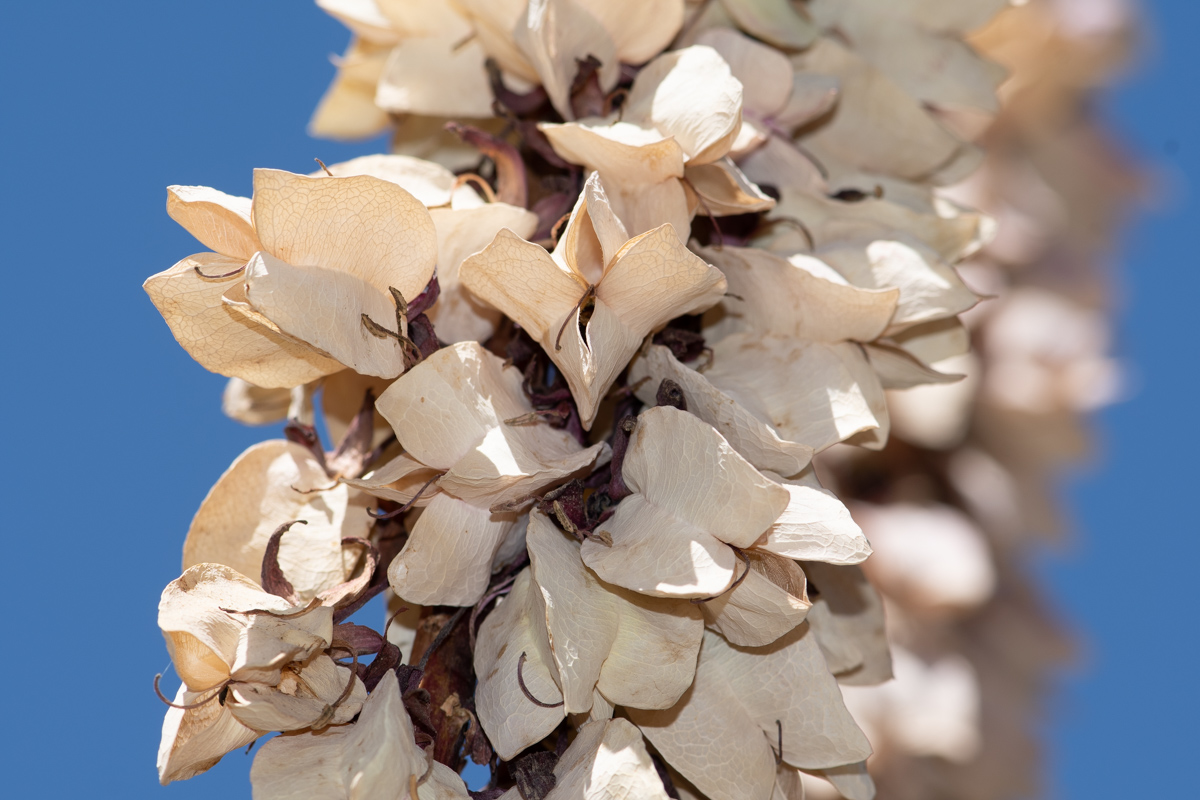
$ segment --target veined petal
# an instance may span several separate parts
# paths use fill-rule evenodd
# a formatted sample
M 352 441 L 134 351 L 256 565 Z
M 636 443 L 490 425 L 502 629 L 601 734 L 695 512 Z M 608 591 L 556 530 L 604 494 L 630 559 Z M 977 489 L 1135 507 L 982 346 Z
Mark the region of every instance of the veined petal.
M 609 306 L 639 340 L 674 317 L 707 309 L 719 301 L 726 291 L 726 281 L 718 270 L 687 250 L 671 226 L 663 225 L 632 239 L 619 252 L 596 288 L 597 298 Z
M 786 509 L 767 531 L 757 545 L 761 549 L 789 558 L 810 561 L 820 561 L 833 564 L 857 564 L 865 560 L 872 552 L 869 543 L 843 503 L 831 492 L 822 488 L 813 471 L 809 469 L 795 479 L 781 481 L 791 496 Z
M 745 176 L 732 160 L 727 157 L 710 164 L 690 166 L 685 170 L 686 184 L 698 197 L 698 209 L 703 215 L 725 216 L 767 211 L 774 207 L 775 201 Z
M 251 309 L 269 320 L 282 331 L 360 373 L 385 378 L 395 378 L 405 370 L 404 349 L 395 338 L 375 333 L 367 328 L 362 318 L 364 314 L 377 324 L 389 329 L 396 326 L 396 305 L 388 293 L 352 273 L 316 266 L 297 266 L 260 251 L 248 264 L 245 273 L 245 295 Z M 407 336 L 406 330 L 397 332 Z
M 183 569 L 205 562 L 221 563 L 245 575 L 259 577 L 268 539 L 281 524 L 303 519 L 307 524 L 293 526 L 281 539 L 278 554 L 279 566 L 303 602 L 345 581 L 354 564 L 345 564 L 341 539 L 348 537 L 367 537 L 371 522 L 362 501 L 351 503 L 349 486 L 332 485 L 311 453 L 304 447 L 282 439 L 259 443 L 241 454 L 211 489 L 193 519 L 184 546 Z
M 650 345 L 631 363 L 628 381 L 631 386 L 638 386 L 634 393 L 646 404 L 654 403 L 659 384 L 665 379 L 671 379 L 680 385 L 687 403 L 688 411 L 716 429 L 739 454 L 760 470 L 770 470 L 783 475 L 794 475 L 806 468 L 812 457 L 812 447 L 782 439 L 771 426 L 751 413 L 711 384 L 703 374 L 679 362 L 666 346 Z
M 447 800 L 470 797 L 461 778 L 444 765 L 434 762 L 430 765 L 425 754 L 415 745 L 413 725 L 403 702 L 395 673 L 388 672 L 366 702 L 358 721 L 351 725 L 339 726 L 321 732 L 275 737 L 257 751 L 251 773 L 254 796 L 260 800 L 356 800 L 370 798 L 398 797 L 413 777 L 421 777 L 430 768 L 430 776 L 418 791 L 420 800 Z
M 486 54 L 477 39 L 462 44 L 462 35 L 442 33 L 436 36 L 407 38 L 394 47 L 389 55 L 375 95 L 375 103 L 385 111 L 449 117 L 483 118 L 492 116 L 492 93 L 485 66 Z
M 591 538 L 583 543 L 582 556 L 584 562 L 605 581 L 650 596 L 672 598 L 690 598 L 716 595 L 725 590 L 733 581 L 737 559 L 733 551 L 716 537 L 673 516 L 641 495 L 635 494 L 621 501 L 611 518 L 598 527 L 597 533 L 606 533 L 612 538 L 612 545 L 601 544 Z
M 520 425 L 507 422 L 534 411 L 522 388 L 522 374 L 476 343 L 466 342 L 442 349 L 418 365 L 404 381 L 398 381 L 381 396 L 375 406 L 392 425 L 401 444 L 421 463 L 449 471 L 438 486 L 465 500 L 472 500 L 484 508 L 512 501 L 583 469 L 607 452 L 606 444 L 582 449 L 569 432 L 544 425 Z
M 460 268 L 459 279 L 475 296 L 495 307 L 527 329 L 533 338 L 540 340 L 557 334 L 557 325 L 578 303 L 587 289 L 582 279 L 557 264 L 542 247 L 523 240 L 510 230 L 502 229 L 484 251 L 465 259 Z
M 866 342 L 879 338 L 892 320 L 900 293 L 898 289 L 875 291 L 826 280 L 771 253 L 754 248 L 723 247 L 702 249 L 700 255 L 720 269 L 727 279 L 730 295 L 724 302 L 730 317 L 739 318 L 743 329 L 822 342 L 854 341 Z
M 718 432 L 694 416 L 670 407 L 650 408 L 639 416 L 624 459 L 623 474 L 629 487 L 680 520 L 699 529 L 710 531 L 722 541 L 741 547 L 750 547 L 787 507 L 789 496 L 785 489 L 764 476 L 739 455 Z
M 459 270 L 464 260 L 484 249 L 501 229 L 507 229 L 522 239 L 532 236 L 538 225 L 537 216 L 528 211 L 501 202 L 467 208 L 431 209 L 431 214 L 439 239 L 438 270 L 440 293 L 437 303 L 426 313 L 435 326 L 439 340 L 452 344 L 461 341 L 483 341 L 492 335 L 500 317 L 499 312 L 478 299 L 459 283 Z
M 205 275 L 224 275 L 245 266 L 245 262 L 212 253 L 201 253 L 184 259 L 170 269 L 149 278 L 143 286 L 180 344 L 203 367 L 219 374 L 239 378 L 263 388 L 290 388 L 338 371 L 341 364 L 300 342 L 246 318 L 224 302 L 222 294 L 241 280 L 240 275 L 221 279 L 206 278 L 196 273 L 197 268 Z
M 691 682 L 703 627 L 699 610 L 691 602 L 653 599 L 601 582 L 580 560 L 580 546 L 569 539 L 538 511 L 531 512 L 527 539 L 534 581 L 544 600 L 549 638 L 567 713 L 585 712 L 592 708 L 596 688 L 612 703 L 643 708 L 671 707 Z
M 558 703 L 564 698 L 556 682 L 556 673 L 547 633 L 544 601 L 532 580 L 530 569 L 525 569 L 519 574 L 510 592 L 481 624 L 476 641 L 474 664 L 478 682 L 476 693 L 476 709 L 481 723 L 500 758 L 507 760 L 549 734 L 562 720 L 565 713 L 561 707 L 546 708 L 532 703 L 521 689 L 518 679 L 518 668 L 523 653 L 525 658 L 521 673 L 525 687 L 540 703 Z
M 758 800 L 770 797 L 775 781 L 775 756 L 772 747 L 782 729 L 782 760 L 791 766 L 807 769 L 832 767 L 863 760 L 872 750 L 845 707 L 840 692 L 807 625 L 800 625 L 775 643 L 761 648 L 732 647 L 716 634 L 706 633 L 693 689 L 673 708 L 665 711 L 628 710 L 628 714 L 669 763 L 707 795 Z M 714 731 L 711 736 L 698 735 L 698 731 Z
M 885 631 L 883 602 L 881 597 L 866 579 L 860 567 L 831 565 L 820 561 L 802 563 L 810 584 L 820 593 L 808 614 L 808 622 L 824 655 L 829 669 L 843 685 L 872 685 L 884 682 L 892 677 L 892 659 Z
M 954 316 L 974 306 L 980 299 L 967 288 L 952 267 L 942 262 L 933 250 L 910 237 L 899 233 L 895 238 L 848 242 L 823 248 L 817 251 L 820 258 L 830 264 L 852 284 L 866 288 L 897 288 L 899 292 L 898 304 L 889 331 L 893 333 L 916 324 Z
M 251 202 L 249 198 L 233 196 L 208 187 L 192 186 L 169 186 L 168 191 L 167 210 L 169 215 L 207 247 L 219 254 L 244 263 L 257 251 L 262 249 L 251 221 Z
M 466 201 L 467 206 L 483 205 L 483 201 L 474 190 L 465 184 L 456 186 L 456 175 L 443 165 L 409 155 L 389 154 L 372 154 L 329 165 L 328 170 L 336 177 L 370 176 L 397 184 L 427 207 L 453 205 L 456 209 Z
M 806 445 L 817 452 L 862 432 L 884 429 L 887 424 L 886 400 L 879 380 L 858 344 L 844 342 L 833 344 L 738 333 L 724 338 L 713 345 L 713 364 L 703 375 L 712 385 L 739 404 L 752 415 L 771 426 L 781 439 Z
M 258 730 L 271 731 L 302 730 L 324 720 L 329 708 L 334 710 L 327 724 L 340 725 L 350 722 L 358 714 L 367 698 L 366 688 L 349 667 L 336 664 L 329 655 L 319 654 L 295 672 L 287 672 L 278 686 L 273 687 L 256 683 L 235 683 L 231 685 L 226 703 L 241 723 Z M 333 704 L 337 702 L 351 681 L 353 686 L 348 697 L 334 708 Z
M 217 763 L 224 754 L 244 747 L 263 735 L 263 731 L 252 729 L 238 721 L 226 706 L 214 700 L 192 709 L 169 708 L 164 719 L 157 763 L 160 784 L 165 785 L 173 781 L 188 779 L 206 771 Z M 181 685 L 174 700 L 177 705 L 186 705 L 199 702 L 210 696 L 215 689 L 199 692 L 189 692 L 186 685 Z
M 558 154 L 564 159 L 604 173 L 614 188 L 630 183 L 643 185 L 683 177 L 685 154 L 680 144 L 673 136 L 631 122 L 588 119 L 560 124 L 539 122 L 539 128 L 547 137 Z
M 443 493 L 433 497 L 413 526 L 404 548 L 393 560 L 388 570 L 388 579 L 393 591 L 406 600 L 424 605 L 469 606 L 478 601 L 487 587 L 493 561 L 505 537 L 516 523 L 516 512 L 492 512 Z
M 623 119 L 674 137 L 682 149 L 689 164 L 708 163 L 726 155 L 740 127 L 743 88 L 723 58 L 711 47 L 695 45 L 659 56 L 639 73 L 632 86 L 624 110 Z
M 756 549 L 745 551 L 750 563 L 748 573 L 735 588 L 700 604 L 708 627 L 719 632 L 731 644 L 746 646 L 762 646 L 772 643 L 804 621 L 811 604 L 807 597 L 805 575 L 796 562 Z
M 430 281 L 436 264 L 437 240 L 433 223 L 424 205 L 399 185 L 368 176 L 310 178 L 277 170 L 258 169 L 254 178 L 254 223 L 266 253 L 291 265 L 324 269 L 352 275 L 385 295 L 391 286 L 399 290 L 408 301 L 416 297 Z
M 578 734 L 554 767 L 555 787 L 546 795 L 545 800 L 667 800 L 663 783 L 647 751 L 640 731 L 625 719 L 589 722 L 580 727 Z
M 280 678 L 280 669 L 291 661 L 302 661 L 328 646 L 332 638 L 332 608 L 319 607 L 296 617 L 280 618 L 261 611 L 287 613 L 296 610 L 286 600 L 263 591 L 255 582 L 224 565 L 204 563 L 191 567 L 165 588 L 159 603 L 158 624 L 164 635 L 177 672 L 191 691 L 202 691 L 218 685 L 228 677 L 277 685 Z

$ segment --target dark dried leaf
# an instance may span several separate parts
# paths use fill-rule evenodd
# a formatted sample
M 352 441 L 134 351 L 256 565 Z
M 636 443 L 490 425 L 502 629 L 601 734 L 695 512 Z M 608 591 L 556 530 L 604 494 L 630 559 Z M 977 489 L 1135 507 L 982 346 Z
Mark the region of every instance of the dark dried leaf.
M 353 623 L 342 623 L 334 625 L 333 634 L 334 638 L 352 647 L 359 656 L 378 653 L 381 649 L 385 641 L 382 635 L 371 628 Z

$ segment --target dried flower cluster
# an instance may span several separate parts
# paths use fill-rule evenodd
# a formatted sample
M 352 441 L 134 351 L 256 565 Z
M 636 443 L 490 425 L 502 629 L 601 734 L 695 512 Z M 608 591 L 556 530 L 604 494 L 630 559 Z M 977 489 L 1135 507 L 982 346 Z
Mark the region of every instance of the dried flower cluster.
M 287 420 L 284 438 L 250 447 L 213 486 L 186 533 L 183 574 L 163 591 L 158 618 L 182 684 L 167 713 L 157 767 L 162 783 L 196 776 L 229 752 L 280 731 L 257 750 L 251 775 L 255 798 L 431 798 L 800 800 L 808 790 L 867 800 L 876 792 L 865 762 L 902 785 L 911 759 L 970 760 L 977 742 L 978 663 L 993 627 L 963 621 L 984 607 L 1025 631 L 1023 581 L 1008 558 L 1031 520 L 1014 517 L 1043 486 L 1052 444 L 1029 456 L 1030 426 L 1074 413 L 1099 397 L 1107 363 L 1081 308 L 1077 341 L 1031 333 L 1030 316 L 1056 331 L 1065 301 L 1016 286 L 1044 249 L 1006 257 L 1013 236 L 1055 241 L 1069 235 L 1052 216 L 991 244 L 996 218 L 1028 208 L 1012 164 L 1036 161 L 1036 143 L 1008 132 L 1044 124 L 1019 88 L 1000 116 L 996 90 L 1007 72 L 966 43 L 1007 1 L 716 0 L 317 0 L 355 34 L 312 124 L 316 134 L 355 138 L 393 129 L 393 152 L 328 166 L 309 176 L 257 169 L 252 199 L 201 187 L 170 187 L 167 211 L 208 249 L 147 280 L 145 288 L 182 346 L 206 368 L 230 377 L 223 408 L 250 425 Z M 1038 54 L 1016 52 L 1026 32 L 1004 14 L 976 40 L 1019 75 Z M 389 619 L 378 630 L 347 619 L 377 594 L 389 593 Z M 468 759 L 491 769 L 487 788 L 469 793 L 460 775 Z M 1039 674 L 1056 639 L 1004 672 Z M 972 256 L 973 291 L 955 268 Z M 1002 289 L 991 310 L 960 316 Z

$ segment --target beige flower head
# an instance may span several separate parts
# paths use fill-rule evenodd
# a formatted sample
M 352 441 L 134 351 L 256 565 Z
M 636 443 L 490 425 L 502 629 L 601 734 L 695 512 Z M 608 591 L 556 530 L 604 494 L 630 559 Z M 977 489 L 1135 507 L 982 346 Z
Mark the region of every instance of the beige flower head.
M 171 187 L 167 210 L 214 252 L 194 255 L 146 281 L 145 288 L 184 348 L 206 368 L 265 387 L 295 386 L 349 367 L 368 375 L 392 378 L 405 371 L 407 334 L 404 303 L 417 297 L 433 277 L 437 254 L 436 231 L 425 205 L 396 184 L 368 176 L 312 178 L 275 170 L 255 170 L 253 202 L 199 187 Z

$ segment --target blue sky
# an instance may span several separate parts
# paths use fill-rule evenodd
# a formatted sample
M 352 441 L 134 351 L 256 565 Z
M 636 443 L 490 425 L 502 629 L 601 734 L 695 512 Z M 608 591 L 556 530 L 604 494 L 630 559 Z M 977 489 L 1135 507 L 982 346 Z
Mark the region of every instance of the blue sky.
M 4 664 L 8 719 L 0 733 L 8 790 L 16 796 L 249 797 L 248 758 L 235 753 L 202 778 L 160 789 L 153 762 L 163 710 L 149 687 L 168 659 L 154 620 L 158 594 L 178 574 L 180 545 L 193 512 L 214 480 L 243 449 L 278 432 L 232 424 L 218 409 L 223 379 L 202 370 L 176 345 L 139 283 L 200 247 L 163 212 L 167 184 L 201 184 L 246 195 L 256 165 L 308 172 L 316 156 L 329 163 L 383 148 L 379 142 L 350 146 L 309 139 L 304 124 L 333 72 L 326 56 L 344 48 L 347 32 L 305 0 L 69 2 L 15 4 L 3 28 L 3 246 L 9 298 L 0 317 L 7 390 L 0 395 L 7 432 L 2 480 L 5 584 L 16 624 Z M 1200 538 L 1191 508 L 1197 435 L 1191 419 L 1198 386 L 1190 325 L 1198 277 L 1189 240 L 1200 145 L 1194 32 L 1200 28 L 1200 8 L 1190 2 L 1153 2 L 1157 51 L 1104 105 L 1130 144 L 1159 169 L 1162 207 L 1126 236 L 1119 351 L 1136 364 L 1140 391 L 1133 399 L 1098 416 L 1102 463 L 1068 481 L 1080 534 L 1071 550 L 1041 566 L 1063 617 L 1083 632 L 1086 656 L 1076 673 L 1065 676 L 1048 733 L 1057 795 L 1083 799 L 1183 788 L 1187 776 L 1178 768 L 1195 748 L 1197 627 L 1188 601 Z

